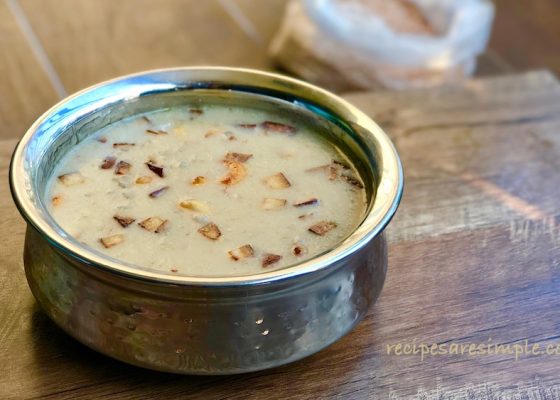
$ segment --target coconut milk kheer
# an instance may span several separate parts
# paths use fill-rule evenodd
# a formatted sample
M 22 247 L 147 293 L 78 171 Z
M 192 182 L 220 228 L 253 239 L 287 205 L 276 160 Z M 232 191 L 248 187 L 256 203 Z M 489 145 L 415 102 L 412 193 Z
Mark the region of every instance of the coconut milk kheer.
M 62 228 L 82 243 L 111 257 L 152 270 L 182 275 L 221 276 L 256 273 L 284 267 L 306 260 L 333 248 L 356 228 L 365 212 L 366 198 L 362 182 L 353 167 L 337 148 L 313 132 L 312 128 L 282 115 L 249 108 L 233 108 L 215 105 L 201 108 L 177 107 L 117 122 L 90 136 L 66 154 L 53 172 L 47 191 L 51 214 Z

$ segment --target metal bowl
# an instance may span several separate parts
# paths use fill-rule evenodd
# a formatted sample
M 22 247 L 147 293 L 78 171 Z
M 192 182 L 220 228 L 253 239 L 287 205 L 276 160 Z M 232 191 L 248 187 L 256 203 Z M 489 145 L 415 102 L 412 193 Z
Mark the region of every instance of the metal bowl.
M 359 322 L 381 291 L 387 269 L 387 251 L 383 231 L 396 211 L 401 196 L 403 181 L 400 160 L 390 140 L 374 122 L 354 107 L 331 93 L 303 82 L 274 74 L 244 69 L 202 67 L 149 71 L 112 80 L 81 91 L 57 104 L 36 121 L 21 140 L 14 152 L 10 169 L 10 183 L 13 197 L 28 225 L 25 242 L 24 259 L 27 280 L 36 299 L 52 320 L 68 333 L 89 347 L 122 361 L 151 369 L 188 374 L 231 374 L 265 369 L 295 361 L 318 351 L 342 337 Z M 120 262 L 81 244 L 60 228 L 48 213 L 45 200 L 45 186 L 53 168 L 70 148 L 100 128 L 131 115 L 179 104 L 199 104 L 207 101 L 252 104 L 259 107 L 279 107 L 313 122 L 353 160 L 366 186 L 368 206 L 362 223 L 338 246 L 308 261 L 279 270 L 244 276 L 178 276 Z

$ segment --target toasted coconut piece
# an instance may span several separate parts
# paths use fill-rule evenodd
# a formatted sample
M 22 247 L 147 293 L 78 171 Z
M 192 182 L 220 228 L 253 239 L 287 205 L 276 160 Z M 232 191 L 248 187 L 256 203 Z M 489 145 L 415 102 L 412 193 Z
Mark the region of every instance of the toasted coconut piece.
M 280 189 L 290 187 L 291 185 L 290 183 L 283 173 L 278 173 L 276 174 L 265 178 L 265 181 L 266 185 L 273 189 Z
M 354 177 L 346 175 L 341 175 L 341 178 L 350 184 L 360 189 L 363 189 L 364 187 L 362 183 L 357 179 Z
M 287 124 L 271 121 L 265 121 L 260 124 L 260 125 L 264 130 L 269 131 L 291 135 L 295 134 L 297 130 L 297 128 L 293 126 Z
M 241 124 L 236 124 L 236 127 L 244 129 L 255 129 L 257 126 L 257 124 L 245 123 L 239 123 Z
M 110 156 L 106 157 L 105 158 L 100 166 L 101 169 L 110 169 L 115 165 L 116 161 L 116 157 Z
M 319 166 L 311 168 L 306 170 L 306 172 L 316 172 L 323 171 L 327 173 L 329 180 L 334 180 L 339 178 L 341 174 L 341 171 L 344 167 L 339 163 L 335 163 L 334 161 L 329 164 Z
M 144 229 L 154 233 L 158 233 L 162 232 L 165 227 L 166 226 L 168 221 L 163 219 L 159 217 L 150 217 L 138 223 L 138 225 Z
M 127 162 L 123 161 L 119 161 L 116 166 L 115 169 L 115 174 L 118 175 L 124 175 L 128 174 L 131 168 L 131 164 Z
M 107 142 L 107 138 L 103 136 L 96 138 L 97 141 L 101 143 L 105 143 Z
M 329 180 L 335 180 L 341 177 L 342 167 L 339 165 L 335 164 L 331 164 L 328 168 L 327 170 L 328 172 L 328 176 Z
M 246 162 L 254 155 L 250 154 L 247 154 L 232 152 L 228 152 L 225 157 L 223 161 L 226 163 L 235 162 L 245 163 Z
M 106 248 L 109 248 L 119 244 L 123 242 L 124 240 L 124 235 L 120 234 L 117 234 L 109 236 L 105 237 L 99 239 L 100 243 Z
M 292 248 L 292 254 L 296 256 L 297 257 L 307 254 L 307 248 L 301 244 L 295 244 Z
M 266 253 L 265 255 L 264 253 L 261 263 L 262 267 L 265 268 L 278 262 L 282 259 L 281 255 L 272 254 L 270 253 Z
M 204 136 L 206 138 L 212 137 L 218 134 L 218 132 L 214 130 L 210 130 L 206 132 Z
M 63 201 L 63 199 L 61 195 L 56 195 L 52 197 L 51 201 L 53 206 L 55 207 L 61 205 Z
M 172 267 L 171 269 L 170 267 L 170 272 L 176 273 L 178 272 L 178 268 L 174 267 Z
M 317 205 L 319 202 L 320 201 L 316 198 L 310 198 L 310 199 L 303 201 L 302 201 L 292 204 L 296 207 L 301 207 L 313 205 Z
M 149 197 L 153 198 L 157 198 L 159 197 L 166 192 L 169 188 L 169 186 L 164 186 L 150 193 L 149 192 Z
M 118 215 L 114 215 L 113 218 L 116 221 L 124 228 L 128 227 L 128 226 L 134 222 L 135 222 L 135 219 L 131 217 L 127 217 Z
M 113 143 L 113 147 L 116 148 L 125 148 L 135 146 L 135 143 L 119 142 L 117 143 Z
M 153 178 L 149 176 L 141 176 L 137 178 L 135 182 L 138 184 L 147 184 L 152 182 Z
M 205 203 L 200 201 L 194 200 L 184 200 L 179 203 L 179 206 L 184 209 L 188 209 L 188 210 L 204 214 L 206 214 L 210 213 L 210 209 L 208 205 Z
M 216 240 L 221 236 L 221 232 L 217 225 L 213 223 L 209 223 L 198 229 L 199 233 L 208 238 L 212 240 Z
M 326 234 L 328 232 L 337 227 L 337 223 L 330 221 L 321 221 L 311 226 L 308 230 L 313 233 L 317 235 L 322 236 Z
M 254 251 L 251 245 L 247 244 L 246 244 L 234 250 L 228 251 L 228 255 L 235 261 L 249 257 L 253 256 L 254 255 Z
M 193 108 L 189 109 L 189 112 L 192 117 L 196 117 L 201 115 L 204 114 L 204 110 L 203 110 L 199 108 Z
M 354 176 L 350 166 L 345 162 L 336 160 L 332 160 L 330 164 L 325 165 L 312 168 L 305 170 L 308 172 L 324 171 L 327 173 L 329 180 L 335 180 L 340 179 L 344 180 L 352 185 L 357 187 L 361 189 L 364 187 L 361 181 Z
M 284 199 L 270 198 L 264 198 L 262 204 L 262 208 L 265 210 L 272 210 L 280 208 L 285 206 L 288 200 Z
M 72 172 L 74 173 L 69 173 L 58 176 L 58 180 L 66 186 L 72 186 L 83 183 L 85 179 L 84 178 L 79 172 Z
M 146 116 L 142 116 L 141 119 L 145 122 L 150 124 L 152 123 L 151 119 Z
M 313 216 L 314 213 L 312 212 L 304 214 L 303 214 L 299 216 L 298 215 L 298 219 L 299 219 L 303 220 L 308 218 L 309 217 Z
M 206 182 L 206 178 L 203 176 L 198 176 L 194 178 L 193 178 L 191 182 L 191 184 L 195 186 L 199 186 L 205 184 Z
M 146 133 L 154 135 L 166 135 L 169 133 L 166 131 L 160 130 L 146 129 Z
M 151 160 L 145 163 L 145 164 L 152 172 L 160 177 L 164 178 L 164 167 L 156 164 L 153 160 Z
M 233 185 L 238 183 L 246 177 L 247 173 L 246 167 L 242 163 L 236 162 L 229 162 L 225 164 L 229 170 L 228 174 L 222 178 L 220 182 L 225 185 Z

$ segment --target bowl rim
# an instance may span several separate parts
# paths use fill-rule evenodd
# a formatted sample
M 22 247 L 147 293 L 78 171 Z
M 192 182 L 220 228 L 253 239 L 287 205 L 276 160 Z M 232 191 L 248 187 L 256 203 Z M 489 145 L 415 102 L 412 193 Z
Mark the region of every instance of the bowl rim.
M 151 283 L 168 284 L 187 286 L 223 287 L 273 283 L 325 270 L 368 244 L 376 236 L 380 234 L 393 217 L 401 200 L 403 189 L 403 170 L 399 156 L 393 144 L 386 134 L 370 117 L 342 98 L 324 89 L 300 80 L 275 73 L 261 71 L 256 69 L 214 66 L 198 66 L 155 69 L 130 74 L 107 80 L 81 90 L 61 100 L 38 118 L 26 132 L 16 146 L 12 155 L 9 174 L 10 187 L 13 199 L 23 218 L 49 240 L 50 244 L 60 249 L 89 266 L 127 277 Z M 301 263 L 275 270 L 248 275 L 218 276 L 205 276 L 171 275 L 163 272 L 149 271 L 129 263 L 123 262 L 76 244 L 66 238 L 39 213 L 30 194 L 28 172 L 25 167 L 25 154 L 30 142 L 46 120 L 71 101 L 104 88 L 136 78 L 148 77 L 163 74 L 192 73 L 209 71 L 229 73 L 258 77 L 281 83 L 289 87 L 296 87 L 328 100 L 329 104 L 335 106 L 335 112 L 343 112 L 352 117 L 352 123 L 360 127 L 373 136 L 379 147 L 379 152 L 383 160 L 383 166 L 372 205 L 359 226 L 341 243 L 328 251 Z

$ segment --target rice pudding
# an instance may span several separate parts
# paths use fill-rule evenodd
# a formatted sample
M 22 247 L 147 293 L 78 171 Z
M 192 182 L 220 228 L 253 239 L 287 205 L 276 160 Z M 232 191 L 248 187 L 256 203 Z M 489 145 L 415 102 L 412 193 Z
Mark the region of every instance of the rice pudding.
M 210 105 L 202 107 L 175 107 L 129 118 L 112 124 L 93 134 L 71 149 L 58 163 L 47 185 L 48 210 L 63 229 L 82 243 L 113 258 L 137 265 L 142 268 L 183 275 L 200 276 L 225 276 L 257 273 L 296 264 L 332 249 L 355 230 L 366 210 L 366 196 L 362 180 L 352 164 L 337 147 L 325 139 L 310 126 L 279 113 L 250 108 Z

